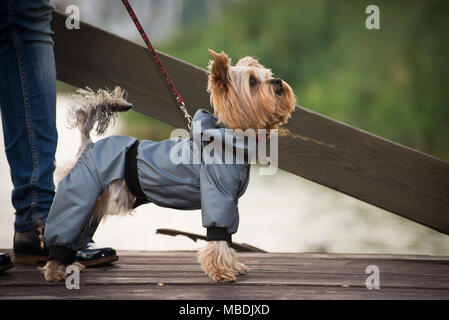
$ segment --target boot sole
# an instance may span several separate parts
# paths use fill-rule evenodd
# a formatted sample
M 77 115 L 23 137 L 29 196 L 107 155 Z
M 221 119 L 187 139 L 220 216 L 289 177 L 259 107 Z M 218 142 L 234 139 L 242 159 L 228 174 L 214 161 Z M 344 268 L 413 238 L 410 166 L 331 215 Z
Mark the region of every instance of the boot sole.
M 0 266 L 0 273 L 9 269 L 13 268 L 15 266 L 14 263 L 12 263 L 4 266 Z
M 116 261 L 120 259 L 119 258 L 118 256 L 109 256 L 111 257 L 106 257 L 89 261 L 82 261 L 84 262 L 77 261 L 86 267 L 92 267 L 106 265 Z
M 36 255 L 14 254 L 13 260 L 15 264 L 28 265 L 35 265 L 45 263 L 47 262 L 47 257 L 45 256 Z

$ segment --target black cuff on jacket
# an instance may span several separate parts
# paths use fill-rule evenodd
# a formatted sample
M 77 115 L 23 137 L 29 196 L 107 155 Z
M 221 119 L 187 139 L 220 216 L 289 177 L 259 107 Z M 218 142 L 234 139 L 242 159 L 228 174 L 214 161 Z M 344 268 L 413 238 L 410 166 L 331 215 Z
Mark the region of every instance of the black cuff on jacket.
M 57 260 L 64 264 L 71 264 L 75 261 L 76 255 L 76 251 L 70 249 L 65 247 L 57 246 L 52 246 L 54 247 L 49 247 L 49 253 L 48 260 Z
M 217 227 L 208 227 L 207 229 L 207 233 L 206 240 L 209 241 L 227 241 L 229 245 L 230 244 L 232 243 L 232 237 L 230 233 L 228 233 L 227 228 Z

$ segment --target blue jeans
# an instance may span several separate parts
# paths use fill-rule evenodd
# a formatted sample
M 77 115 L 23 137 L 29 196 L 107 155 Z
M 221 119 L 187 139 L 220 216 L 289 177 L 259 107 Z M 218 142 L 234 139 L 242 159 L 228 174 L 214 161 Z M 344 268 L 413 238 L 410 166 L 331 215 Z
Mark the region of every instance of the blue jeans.
M 52 33 L 50 24 L 54 7 L 46 0 L 0 0 L 0 102 L 6 155 L 10 166 L 11 177 L 14 187 L 12 194 L 12 203 L 16 211 L 14 227 L 16 231 L 27 231 L 45 223 L 54 197 L 54 188 L 53 178 L 55 155 L 57 143 L 56 118 L 56 78 Z

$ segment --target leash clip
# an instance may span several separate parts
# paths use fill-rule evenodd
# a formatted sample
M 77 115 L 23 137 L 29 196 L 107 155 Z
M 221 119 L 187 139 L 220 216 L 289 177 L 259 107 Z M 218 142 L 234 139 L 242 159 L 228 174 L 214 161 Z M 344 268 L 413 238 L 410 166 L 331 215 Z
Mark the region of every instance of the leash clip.
M 185 103 L 181 100 L 180 102 L 180 98 L 178 95 L 176 99 L 177 101 L 179 106 L 185 117 L 187 121 L 187 125 L 190 131 L 191 127 L 192 121 L 193 120 L 191 116 L 188 112 L 185 106 Z

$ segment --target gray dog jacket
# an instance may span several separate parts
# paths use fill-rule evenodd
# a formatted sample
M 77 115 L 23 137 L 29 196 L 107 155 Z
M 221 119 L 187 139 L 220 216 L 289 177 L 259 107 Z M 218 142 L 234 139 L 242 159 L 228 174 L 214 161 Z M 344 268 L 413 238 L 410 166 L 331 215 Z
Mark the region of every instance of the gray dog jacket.
M 45 227 L 45 243 L 49 250 L 49 260 L 56 259 L 64 263 L 74 262 L 76 252 L 90 241 L 100 221 L 92 221 L 91 216 L 98 198 L 111 182 L 118 179 L 125 179 L 130 190 L 137 198 L 136 205 L 148 202 L 164 207 L 186 210 L 201 209 L 203 226 L 207 229 L 207 240 L 231 240 L 231 235 L 237 231 L 239 221 L 238 200 L 248 186 L 250 165 L 245 157 L 241 158 L 236 155 L 247 154 L 248 143 L 237 138 L 235 133 L 219 124 L 217 118 L 210 112 L 200 109 L 195 114 L 189 138 L 172 138 L 158 142 L 143 140 L 139 142 L 136 138 L 124 136 L 113 136 L 88 144 L 71 171 L 59 184 Z

